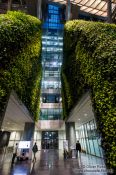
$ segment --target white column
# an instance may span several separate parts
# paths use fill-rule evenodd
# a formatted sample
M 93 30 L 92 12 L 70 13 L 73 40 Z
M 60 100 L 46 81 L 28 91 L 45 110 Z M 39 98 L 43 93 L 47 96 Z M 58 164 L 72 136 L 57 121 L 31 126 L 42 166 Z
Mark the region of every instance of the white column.
M 73 148 L 74 149 L 76 145 L 76 135 L 75 126 L 75 122 L 66 122 L 66 140 L 68 140 L 68 142 L 69 150 Z
M 59 150 L 64 150 L 63 143 L 63 141 L 67 140 L 66 139 L 66 135 L 65 130 L 61 130 L 61 132 L 59 129 L 58 133 L 59 143 Z

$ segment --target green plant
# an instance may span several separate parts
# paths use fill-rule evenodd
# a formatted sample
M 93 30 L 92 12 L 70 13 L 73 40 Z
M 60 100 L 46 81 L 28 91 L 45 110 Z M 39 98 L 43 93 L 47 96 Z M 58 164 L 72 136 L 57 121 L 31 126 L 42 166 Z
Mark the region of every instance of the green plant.
M 62 78 L 63 96 L 66 98 L 63 98 L 63 106 L 65 107 L 64 112 L 65 113 L 64 117 L 66 118 L 71 110 L 82 96 L 82 94 L 89 90 L 90 90 L 91 94 L 91 98 L 94 109 L 95 114 L 98 127 L 102 137 L 102 146 L 105 151 L 107 167 L 114 168 L 116 167 L 116 133 L 115 129 L 116 127 L 116 77 L 116 26 L 112 24 L 106 24 L 98 22 L 90 22 L 79 20 L 73 20 L 75 21 L 70 21 L 65 24 L 64 33 L 64 56 L 62 72 Z M 72 99 L 71 101 L 67 100 L 67 97 Z
M 8 12 L 7 14 L 1 15 L 0 16 L 0 71 L 0 111 L 1 115 L 3 113 L 8 96 L 12 89 L 15 90 L 19 97 L 27 107 L 34 118 L 36 121 L 38 118 L 37 111 L 39 111 L 40 88 L 41 74 L 41 61 L 40 57 L 41 51 L 41 21 L 36 18 L 32 16 L 19 12 Z

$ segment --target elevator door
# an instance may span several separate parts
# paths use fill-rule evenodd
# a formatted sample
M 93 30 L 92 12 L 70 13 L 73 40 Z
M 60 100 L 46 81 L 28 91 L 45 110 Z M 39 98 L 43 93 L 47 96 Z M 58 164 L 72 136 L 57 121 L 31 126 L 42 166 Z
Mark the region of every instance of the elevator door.
M 58 131 L 42 131 L 42 149 L 58 149 Z

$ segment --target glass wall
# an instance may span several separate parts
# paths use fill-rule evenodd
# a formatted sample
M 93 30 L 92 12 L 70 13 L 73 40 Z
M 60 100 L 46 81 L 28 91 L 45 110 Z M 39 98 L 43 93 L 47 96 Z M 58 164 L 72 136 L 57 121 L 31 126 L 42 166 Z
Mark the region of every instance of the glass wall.
M 99 134 L 98 134 L 95 120 L 94 119 L 80 126 L 76 132 L 77 141 L 78 140 L 79 140 L 81 144 L 82 148 L 82 150 L 89 154 L 91 154 L 99 157 L 103 157 L 103 155 L 101 145 L 101 140 Z
M 60 120 L 62 117 L 62 107 L 61 102 L 62 104 L 61 91 L 61 79 L 60 75 L 62 62 L 63 52 L 63 25 L 61 21 L 62 21 L 62 11 L 60 6 L 53 4 L 49 4 L 48 3 L 47 8 L 46 18 L 43 24 L 42 29 L 43 33 L 42 34 L 42 66 L 43 70 L 42 74 L 41 93 L 41 101 L 40 120 Z M 45 105 L 41 105 L 44 103 L 56 103 L 60 105 L 57 105 L 53 110 L 53 104 L 51 108 L 45 108 Z
M 41 120 L 59 120 L 61 117 L 62 113 L 62 109 L 58 108 L 60 109 L 53 109 L 49 108 L 51 109 L 44 109 L 46 108 L 42 109 L 41 110 L 40 114 Z

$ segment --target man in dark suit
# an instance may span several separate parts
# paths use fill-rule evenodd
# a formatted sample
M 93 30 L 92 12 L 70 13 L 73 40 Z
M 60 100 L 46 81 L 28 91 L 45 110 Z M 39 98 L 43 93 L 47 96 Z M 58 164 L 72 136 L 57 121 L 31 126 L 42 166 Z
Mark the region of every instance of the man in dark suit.
M 18 149 L 18 143 L 16 143 L 16 147 L 15 145 L 13 151 L 12 163 L 13 165 L 16 157 L 17 157 Z
M 80 156 L 81 151 L 81 145 L 77 139 L 76 148 L 76 157 L 78 157 L 78 151 Z

